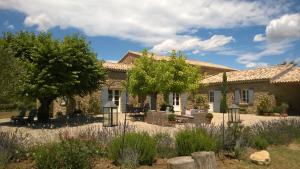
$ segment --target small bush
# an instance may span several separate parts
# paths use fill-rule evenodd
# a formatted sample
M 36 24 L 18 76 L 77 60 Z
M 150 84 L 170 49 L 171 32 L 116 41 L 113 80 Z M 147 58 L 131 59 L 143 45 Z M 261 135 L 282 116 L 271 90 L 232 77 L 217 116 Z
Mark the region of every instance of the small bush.
M 255 138 L 254 141 L 254 147 L 259 150 L 263 150 L 267 148 L 269 144 L 267 140 L 264 138 L 259 136 Z
M 95 143 L 81 140 L 77 139 L 70 139 L 64 140 L 58 143 L 53 143 L 39 146 L 35 151 L 35 155 L 34 158 L 38 169 L 54 169 L 58 168 L 63 169 L 88 169 L 92 168 L 92 157 L 97 154 L 101 154 L 101 150 L 99 146 Z
M 24 136 L 21 134 L 16 130 L 15 132 L 11 132 L 11 133 L 0 131 L 0 168 L 5 168 L 6 165 L 12 160 L 16 160 L 22 158 L 24 158 L 25 151 L 25 147 L 23 144 L 26 139 L 27 141 L 27 135 Z
M 204 131 L 200 129 L 185 129 L 187 130 L 183 130 L 177 133 L 176 138 L 176 150 L 179 156 L 180 155 L 189 155 L 193 152 L 200 151 L 216 151 L 216 140 L 210 136 Z
M 213 114 L 211 113 L 207 113 L 205 117 L 209 119 L 212 119 L 213 118 Z
M 265 96 L 261 98 L 260 97 L 259 103 L 257 107 L 258 115 L 264 115 L 266 113 L 271 113 L 273 109 L 270 98 L 266 96 Z
M 151 165 L 154 161 L 154 159 L 156 155 L 156 147 L 155 140 L 151 137 L 150 137 L 148 133 L 142 132 L 144 133 L 126 133 L 124 137 L 124 147 L 123 144 L 123 136 L 120 136 L 116 138 L 109 144 L 108 151 L 108 156 L 117 163 L 122 165 L 122 162 L 125 157 L 123 157 L 124 155 L 124 150 L 129 150 L 138 153 L 138 164 L 144 165 L 143 164 Z M 122 152 L 123 149 L 123 154 Z
M 169 114 L 168 117 L 168 121 L 175 121 L 176 120 L 176 116 L 173 112 L 172 114 Z
M 252 129 L 255 135 L 264 138 L 271 145 L 282 145 L 291 143 L 294 139 L 300 138 L 300 121 L 295 119 L 283 119 L 281 120 L 263 121 L 252 126 Z
M 158 133 L 153 136 L 156 142 L 156 147 L 158 156 L 161 158 L 170 158 L 175 156 L 176 155 L 175 148 L 174 139 L 167 133 Z

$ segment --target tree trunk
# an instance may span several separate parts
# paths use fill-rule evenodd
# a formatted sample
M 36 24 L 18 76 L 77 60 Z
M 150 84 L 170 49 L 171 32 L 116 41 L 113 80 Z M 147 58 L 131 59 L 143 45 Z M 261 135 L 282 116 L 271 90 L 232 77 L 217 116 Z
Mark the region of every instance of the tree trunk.
M 38 121 L 44 123 L 45 123 L 49 122 L 50 116 L 49 112 L 50 110 L 50 105 L 53 99 L 45 98 L 41 98 L 40 100 L 39 98 L 40 104 L 40 108 L 39 106 L 37 117 L 38 117 Z
M 201 151 L 203 152 L 196 152 L 192 153 L 192 157 L 195 161 L 196 167 L 198 169 L 216 169 L 217 167 L 215 155 L 215 153 L 211 151 L 207 152 L 205 151 Z
M 144 107 L 145 102 L 146 98 L 145 96 L 138 96 L 138 103 L 142 104 L 139 106 Z
M 181 157 L 176 157 L 169 159 L 168 158 L 167 165 L 168 165 L 168 169 L 196 169 L 194 161 L 191 157 L 192 156 L 179 156 Z
M 157 110 L 157 93 L 153 93 L 151 96 L 151 106 L 153 110 Z

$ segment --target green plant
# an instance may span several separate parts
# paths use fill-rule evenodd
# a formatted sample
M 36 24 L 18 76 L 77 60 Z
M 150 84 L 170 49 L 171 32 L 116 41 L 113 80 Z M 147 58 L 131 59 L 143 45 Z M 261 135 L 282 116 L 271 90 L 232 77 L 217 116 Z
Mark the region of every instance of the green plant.
M 27 135 L 23 135 L 16 130 L 15 132 L 6 132 L 0 131 L 0 168 L 5 168 L 6 165 L 12 160 L 16 160 L 22 158 L 24 158 L 25 150 L 26 150 L 24 145 L 23 142 L 27 139 Z
M 264 138 L 260 136 L 258 136 L 254 138 L 254 147 L 259 150 L 262 150 L 267 148 L 269 144 L 267 140 Z
M 65 169 L 92 169 L 92 158 L 94 155 L 98 155 L 102 153 L 100 147 L 95 142 L 85 141 L 77 139 L 67 139 L 57 143 L 53 143 L 42 145 L 36 148 L 34 157 L 36 164 L 37 169 L 58 169 L 56 168 Z
M 138 164 L 142 164 L 140 165 L 146 164 L 151 165 L 154 161 L 154 159 L 156 155 L 156 146 L 155 141 L 148 133 L 144 132 L 140 133 L 127 133 L 123 136 L 120 136 L 112 140 L 108 147 L 108 157 L 113 160 L 117 163 L 122 165 L 122 162 L 124 158 L 123 156 L 124 154 L 124 150 L 130 150 L 135 152 L 138 153 Z M 124 138 L 124 143 L 123 141 Z
M 172 113 L 168 115 L 168 120 L 171 121 L 175 121 L 176 119 L 176 115 L 173 113 Z
M 280 106 L 275 106 L 273 109 L 273 113 L 282 113 L 283 112 L 283 108 Z
M 273 109 L 272 105 L 271 107 L 272 104 L 270 98 L 268 96 L 264 96 L 259 99 L 259 103 L 257 107 L 258 114 L 260 115 L 264 115 L 266 113 L 270 113 Z
M 180 155 L 189 155 L 193 152 L 198 151 L 216 151 L 216 140 L 212 137 L 207 134 L 204 130 L 198 129 L 185 129 L 187 130 L 183 130 L 177 133 L 176 138 L 176 150 L 179 156 Z
M 259 136 L 265 139 L 271 145 L 283 145 L 291 143 L 294 139 L 300 138 L 300 121 L 296 119 L 280 119 L 282 120 L 262 121 L 252 126 L 251 128 L 254 134 L 254 135 Z
M 213 118 L 213 114 L 211 113 L 207 113 L 205 116 L 206 118 L 211 119 Z
M 163 102 L 160 106 L 160 111 L 166 111 L 166 109 L 168 105 L 164 102 L 164 104 Z
M 155 138 L 156 143 L 156 147 L 158 156 L 161 158 L 170 158 L 175 156 L 176 155 L 175 148 L 174 139 L 167 133 L 158 133 L 153 136 L 154 140 Z

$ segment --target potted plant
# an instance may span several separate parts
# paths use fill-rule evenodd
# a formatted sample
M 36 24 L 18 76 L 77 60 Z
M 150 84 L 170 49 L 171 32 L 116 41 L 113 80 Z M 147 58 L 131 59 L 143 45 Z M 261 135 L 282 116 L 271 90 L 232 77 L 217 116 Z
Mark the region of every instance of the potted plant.
M 210 124 L 213 118 L 213 114 L 211 113 L 207 113 L 205 117 L 206 117 L 206 120 L 208 124 Z
M 280 106 L 282 110 L 281 116 L 286 117 L 288 116 L 288 112 L 287 114 L 289 106 L 289 105 L 285 103 L 282 103 Z
M 168 120 L 170 123 L 171 124 L 175 124 L 176 122 L 176 115 L 173 113 L 172 113 L 168 115 Z

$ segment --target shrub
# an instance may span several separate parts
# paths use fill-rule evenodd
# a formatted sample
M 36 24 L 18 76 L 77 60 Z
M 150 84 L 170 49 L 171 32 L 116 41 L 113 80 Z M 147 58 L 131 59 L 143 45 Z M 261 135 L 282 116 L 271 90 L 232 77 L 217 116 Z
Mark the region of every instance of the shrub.
M 162 103 L 160 106 L 160 111 L 166 111 L 166 109 L 168 105 L 166 103 Z
M 267 140 L 264 138 L 260 136 L 258 136 L 254 138 L 254 147 L 259 150 L 263 150 L 267 148 L 269 144 Z
M 275 106 L 273 110 L 273 113 L 282 113 L 283 111 L 282 107 L 280 106 Z
M 138 164 L 144 165 L 143 164 L 151 165 L 154 161 L 154 160 L 156 153 L 156 147 L 155 140 L 151 137 L 150 137 L 148 133 L 144 132 L 142 133 L 126 133 L 124 137 L 120 136 L 116 138 L 109 144 L 108 151 L 108 156 L 117 163 L 122 165 L 122 162 L 124 158 L 124 150 L 129 150 L 138 153 Z M 124 138 L 124 146 L 122 143 Z M 122 152 L 123 149 L 123 154 Z
M 240 159 L 242 155 L 246 148 L 251 146 L 252 144 L 252 140 L 253 134 L 250 127 L 245 127 L 244 125 L 237 123 L 230 123 L 225 129 L 225 134 L 224 145 L 223 149 L 226 151 L 231 152 L 233 153 L 233 157 L 236 158 Z
M 280 119 L 282 120 L 262 121 L 252 126 L 252 129 L 255 135 L 264 138 L 269 144 L 274 145 L 281 145 L 288 144 L 294 140 L 295 139 L 300 138 L 300 121 L 295 119 Z
M 77 139 L 69 139 L 65 140 L 60 141 L 62 142 L 42 145 L 36 148 L 34 158 L 38 169 L 54 169 L 58 168 L 63 169 L 88 169 L 92 168 L 92 158 L 94 155 L 101 154 L 101 150 L 99 146 L 94 142 L 90 142 Z
M 213 118 L 213 114 L 211 113 L 207 113 L 206 116 L 206 118 L 211 119 Z
M 168 120 L 171 121 L 175 121 L 176 119 L 176 115 L 173 113 L 168 115 Z
M 174 139 L 167 133 L 158 133 L 153 136 L 156 142 L 156 147 L 158 156 L 161 158 L 167 158 L 174 157 L 176 153 L 175 150 Z
M 9 161 L 14 160 L 16 160 L 23 157 L 24 159 L 25 150 L 24 141 L 27 140 L 27 135 L 24 136 L 18 132 L 18 130 L 14 131 L 16 132 L 11 132 L 11 133 L 0 131 L 0 168 L 5 168 L 5 167 Z
M 200 129 L 185 129 L 187 130 L 183 130 L 177 133 L 176 138 L 176 150 L 179 156 L 180 155 L 189 155 L 193 152 L 200 151 L 216 151 L 216 140 L 212 137 L 211 137 L 204 131 Z
M 271 105 L 272 105 L 271 102 L 270 98 L 266 96 L 262 97 L 261 97 L 259 101 L 259 103 L 257 107 L 257 110 L 259 115 L 263 115 L 265 113 L 270 113 L 273 109 Z

